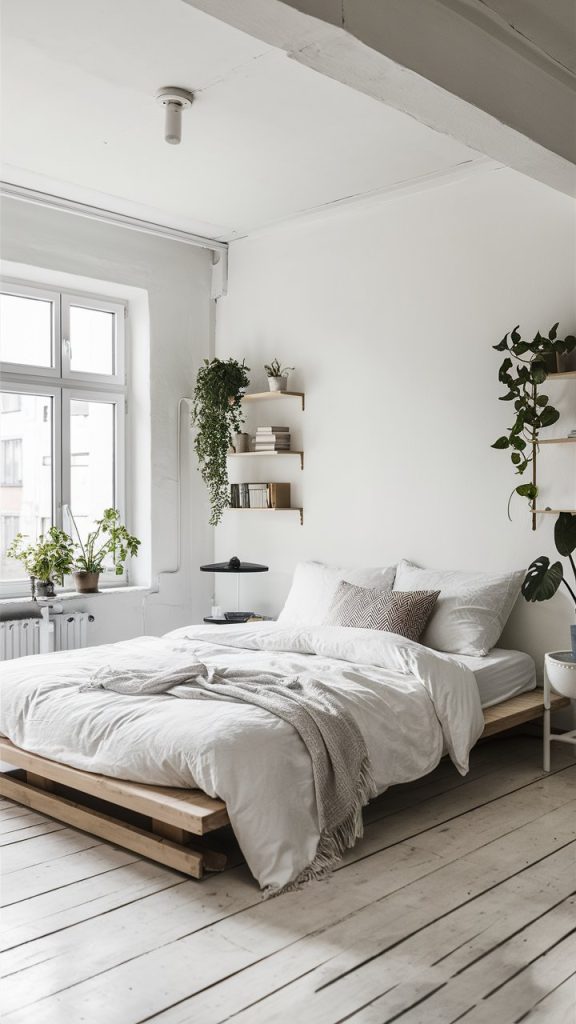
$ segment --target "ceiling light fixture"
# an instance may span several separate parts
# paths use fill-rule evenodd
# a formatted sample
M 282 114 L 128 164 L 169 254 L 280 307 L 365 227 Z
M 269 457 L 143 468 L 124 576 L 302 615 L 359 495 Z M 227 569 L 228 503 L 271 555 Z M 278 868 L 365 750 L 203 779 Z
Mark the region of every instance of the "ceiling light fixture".
M 164 138 L 167 143 L 175 145 L 179 144 L 181 140 L 181 118 L 182 110 L 190 106 L 194 99 L 194 95 L 191 91 L 178 87 L 170 86 L 161 88 L 156 95 L 156 101 L 165 107 L 165 121 Z

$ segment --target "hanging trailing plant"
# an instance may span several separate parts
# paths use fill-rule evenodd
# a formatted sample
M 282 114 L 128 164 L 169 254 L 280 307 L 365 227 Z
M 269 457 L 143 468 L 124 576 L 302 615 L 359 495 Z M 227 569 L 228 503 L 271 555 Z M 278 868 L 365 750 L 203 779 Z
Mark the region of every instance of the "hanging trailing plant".
M 192 418 L 196 428 L 194 446 L 199 462 L 199 469 L 209 492 L 211 507 L 210 525 L 216 525 L 220 522 L 224 509 L 230 505 L 230 491 L 227 468 L 227 455 L 235 433 L 239 432 L 243 422 L 241 400 L 244 390 L 249 384 L 248 372 L 250 368 L 234 359 L 222 360 L 216 358 L 205 361 L 198 373 L 194 393 Z
M 499 369 L 498 379 L 508 390 L 499 400 L 514 403 L 515 421 L 508 431 L 494 442 L 492 448 L 509 450 L 512 464 L 516 474 L 522 476 L 533 462 L 540 429 L 553 425 L 559 419 L 560 413 L 550 404 L 548 396 L 541 392 L 541 386 L 545 381 L 548 374 L 556 370 L 558 356 L 566 355 L 576 349 L 576 337 L 568 334 L 563 340 L 557 337 L 558 322 L 545 338 L 538 332 L 530 343 L 521 337 L 517 326 L 494 347 L 495 351 L 507 353 Z M 513 490 L 508 503 L 509 518 L 510 501 L 515 493 L 531 502 L 535 501 L 539 489 L 534 482 L 520 484 Z

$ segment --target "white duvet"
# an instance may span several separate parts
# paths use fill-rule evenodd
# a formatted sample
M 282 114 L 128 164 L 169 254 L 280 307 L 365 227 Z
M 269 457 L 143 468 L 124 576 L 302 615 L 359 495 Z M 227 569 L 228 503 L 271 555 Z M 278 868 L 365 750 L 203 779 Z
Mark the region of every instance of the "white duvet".
M 138 698 L 101 691 L 78 692 L 97 668 L 106 665 L 164 669 L 187 653 L 209 665 L 313 676 L 334 687 L 364 736 L 377 791 L 418 778 L 435 768 L 445 748 L 461 774 L 467 772 L 469 751 L 484 729 L 477 684 L 470 668 L 392 633 L 329 626 L 306 629 L 261 623 L 229 627 L 197 626 L 180 629 L 161 638 L 145 637 L 113 645 L 19 659 L 0 665 L 1 695 L 0 732 L 20 747 L 78 768 L 144 783 L 197 788 L 225 800 L 231 822 L 250 869 L 262 887 L 278 888 L 290 883 L 314 857 L 319 837 L 310 755 L 291 725 L 258 707 L 232 700 L 183 701 L 166 694 Z

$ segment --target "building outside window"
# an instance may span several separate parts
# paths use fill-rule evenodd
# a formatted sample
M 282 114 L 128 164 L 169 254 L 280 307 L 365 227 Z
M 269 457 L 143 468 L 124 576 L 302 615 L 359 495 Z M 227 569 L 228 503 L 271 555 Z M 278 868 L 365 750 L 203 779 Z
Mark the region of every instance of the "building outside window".
M 21 563 L 6 558 L 5 549 L 19 530 L 34 541 L 54 523 L 72 532 L 66 509 L 71 508 L 83 540 L 105 508 L 115 506 L 124 514 L 125 493 L 124 468 L 124 421 L 127 391 L 124 370 L 125 305 L 116 301 L 56 291 L 14 282 L 4 282 L 0 288 L 0 490 L 0 593 L 26 592 L 26 584 Z

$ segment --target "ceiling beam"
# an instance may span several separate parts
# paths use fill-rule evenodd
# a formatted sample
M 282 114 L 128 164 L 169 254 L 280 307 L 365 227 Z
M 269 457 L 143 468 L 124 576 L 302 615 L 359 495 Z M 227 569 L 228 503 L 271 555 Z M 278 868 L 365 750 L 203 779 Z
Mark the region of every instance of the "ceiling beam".
M 187 0 L 183 1 L 253 36 L 284 50 L 291 59 L 403 112 L 435 130 L 560 191 L 572 195 L 576 193 L 576 78 L 571 69 L 517 30 L 480 0 L 323 0 Z

